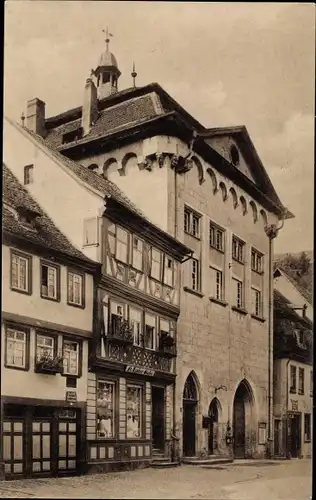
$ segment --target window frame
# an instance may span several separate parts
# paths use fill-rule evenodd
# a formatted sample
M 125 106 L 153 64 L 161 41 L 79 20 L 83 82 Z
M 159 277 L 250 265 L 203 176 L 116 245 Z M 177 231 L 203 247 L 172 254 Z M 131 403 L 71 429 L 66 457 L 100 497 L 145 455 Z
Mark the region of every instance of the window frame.
M 190 279 L 190 289 L 195 292 L 201 293 L 201 268 L 200 259 L 194 258 L 192 257 L 189 261 L 192 267 L 191 266 Z M 194 275 L 193 264 L 196 263 L 197 263 L 197 270 L 196 274 L 197 278 L 197 285 L 194 289 L 193 284 L 193 273 Z
M 251 247 L 251 270 L 261 275 L 263 274 L 263 264 L 264 266 L 263 259 L 264 255 L 254 247 Z M 253 256 L 255 261 L 253 266 Z M 258 266 L 258 260 L 260 264 Z
M 251 314 L 256 317 L 258 318 L 262 318 L 263 312 L 262 292 L 261 290 L 255 287 L 251 287 L 251 292 L 253 293 L 254 291 L 255 295 L 255 299 L 254 310 L 251 311 Z M 257 310 L 257 296 L 259 296 L 259 309 L 257 313 Z M 251 304 L 253 308 L 253 302 L 251 299 L 251 303 Z M 250 298 L 252 299 L 253 297 Z
M 119 224 L 115 223 L 115 252 L 114 257 L 116 261 L 124 265 L 125 266 L 129 266 L 130 264 L 130 237 L 131 233 L 127 229 Z M 127 235 L 126 244 L 126 261 L 123 260 L 118 257 L 118 243 L 122 245 L 126 243 L 119 239 L 118 238 L 118 233 L 121 231 Z
M 100 245 L 100 234 L 99 221 L 99 217 L 88 217 L 83 220 L 83 247 L 96 247 Z M 86 223 L 87 225 L 89 221 L 93 221 L 91 220 L 95 221 L 96 227 L 96 241 L 92 243 L 86 242 L 86 238 L 87 230 Z
M 150 311 L 145 310 L 144 312 L 143 319 L 143 348 L 147 350 L 154 351 L 157 349 L 157 345 L 158 325 L 158 320 L 157 322 L 158 315 Z M 146 335 L 146 326 L 153 328 L 154 328 L 153 337 L 153 347 L 148 347 L 145 345 Z M 146 317 L 149 316 L 155 318 L 155 325 L 153 326 L 149 324 L 146 323 Z
M 32 295 L 32 256 L 26 253 L 10 248 L 10 288 L 12 291 L 28 295 Z M 13 285 L 13 256 L 18 256 L 16 257 L 25 259 L 27 263 L 26 270 L 27 285 L 27 289 L 25 290 L 18 288 Z
M 298 394 L 300 395 L 304 395 L 305 391 L 305 372 L 304 368 L 300 367 L 299 366 L 298 373 Z
M 21 325 L 17 324 L 5 323 L 5 345 L 4 360 L 4 364 L 5 368 L 18 370 L 25 371 L 29 371 L 30 365 L 30 329 Z M 7 334 L 8 330 L 13 330 L 16 332 L 20 332 L 25 334 L 25 366 L 18 366 L 12 365 L 8 363 L 8 338 Z
M 236 287 L 237 287 L 235 291 L 236 291 L 236 297 L 235 295 L 234 300 L 233 307 L 234 307 L 239 310 L 243 310 L 244 308 L 244 284 L 243 280 L 238 277 L 233 276 L 232 279 L 235 283 Z M 238 305 L 238 283 L 241 287 L 241 300 L 240 305 Z
M 237 236 L 233 234 L 232 237 L 232 259 L 244 265 L 245 261 L 245 251 L 246 243 L 238 237 Z M 237 255 L 234 255 L 234 241 L 241 249 L 242 254 L 240 259 L 239 257 L 238 254 L 238 246 L 237 249 Z
M 41 259 L 40 260 L 40 295 L 42 299 L 58 302 L 60 302 L 60 275 L 61 271 L 60 266 L 47 260 Z M 42 268 L 43 266 L 50 267 L 56 270 L 56 278 L 55 282 L 56 292 L 56 297 L 51 297 L 43 295 L 42 288 Z
M 151 245 L 150 252 L 150 269 L 149 274 L 150 278 L 157 281 L 162 282 L 163 274 L 163 264 L 164 260 L 163 257 L 164 255 L 162 251 L 152 246 Z M 152 271 L 153 265 L 152 267 L 153 257 L 153 249 L 155 252 L 159 252 L 160 257 L 159 264 L 159 278 L 156 278 L 158 277 L 152 275 Z
M 175 265 L 175 260 L 172 258 L 167 254 L 163 254 L 163 264 L 162 269 L 163 273 L 162 280 L 163 284 L 171 288 L 174 288 L 175 284 L 175 269 L 176 263 Z M 168 263 L 168 261 L 171 261 L 172 265 L 172 275 L 171 284 L 167 283 L 166 278 L 166 263 Z
M 34 175 L 33 177 L 34 171 L 34 164 L 30 164 L 25 166 L 24 165 L 24 169 L 23 174 L 24 172 L 23 184 L 26 185 L 33 184 L 34 180 Z M 30 173 L 30 172 L 32 172 L 31 176 Z
M 37 355 L 38 341 L 38 337 L 41 336 L 49 338 L 53 340 L 53 357 L 56 357 L 58 352 L 58 336 L 56 333 L 50 332 L 46 330 L 36 329 L 35 331 L 35 335 L 34 356 L 34 362 L 36 365 L 37 361 Z
M 119 431 L 119 386 L 118 379 L 109 375 L 102 376 L 101 374 L 96 377 L 96 417 L 95 415 L 96 429 L 95 433 L 97 441 L 104 440 L 112 440 L 118 439 Z M 98 386 L 99 382 L 103 382 L 114 386 L 114 392 L 113 413 L 112 432 L 113 436 L 111 437 L 98 436 L 97 423 L 98 425 L 98 418 L 97 414 L 98 408 L 97 402 Z
M 132 269 L 136 270 L 138 272 L 144 273 L 144 240 L 134 233 L 130 233 L 129 237 L 130 241 L 130 247 L 129 245 L 130 250 L 128 250 L 128 256 L 130 261 L 130 265 Z M 141 251 L 141 268 L 136 267 L 134 264 L 134 254 L 135 250 L 134 245 L 134 240 L 136 239 L 140 242 L 142 246 Z
M 63 360 L 64 362 L 64 347 L 66 342 L 69 342 L 76 343 L 78 347 L 78 353 L 77 357 L 78 363 L 78 367 L 77 374 L 65 372 L 65 368 L 63 368 L 63 372 L 61 375 L 66 377 L 81 378 L 82 376 L 82 372 L 83 350 L 83 341 L 78 339 L 71 336 L 63 335 L 62 338 L 62 354 Z M 64 367 L 64 363 L 63 362 L 63 367 Z
M 295 394 L 297 393 L 297 367 L 294 365 L 290 365 L 290 387 L 289 389 L 290 393 Z M 292 381 L 292 374 L 294 377 L 294 385 L 291 385 Z
M 137 307 L 133 305 L 129 305 L 128 308 L 128 320 L 131 326 L 133 326 L 133 344 L 134 346 L 143 348 L 144 346 L 144 316 L 143 309 L 139 307 Z M 133 324 L 136 320 L 135 319 L 131 319 L 131 309 L 140 313 L 140 323 L 139 321 L 140 326 L 139 339 L 139 343 L 135 343 L 135 333 Z
M 77 271 L 76 269 L 69 267 L 67 267 L 67 303 L 69 306 L 76 307 L 82 309 L 86 308 L 85 307 L 85 273 L 83 272 Z M 70 301 L 69 296 L 69 277 L 70 273 L 73 274 L 77 275 L 81 277 L 81 295 L 82 301 L 81 299 L 81 304 L 78 304 Z
M 193 209 L 185 205 L 184 208 L 184 216 L 183 223 L 184 233 L 189 235 L 199 240 L 201 239 L 201 223 L 202 215 Z M 194 234 L 193 228 L 194 228 L 193 218 L 197 219 L 197 234 Z M 188 222 L 188 226 L 186 229 L 186 224 L 185 222 L 187 216 Z
M 212 272 L 215 272 L 215 289 L 216 295 L 214 296 L 212 295 L 210 296 L 211 298 L 221 302 L 225 301 L 224 300 L 224 274 L 223 270 L 218 268 L 211 265 L 209 267 Z M 217 273 L 219 273 L 221 277 L 220 290 L 220 295 L 218 298 L 217 293 Z
M 126 414 L 125 435 L 127 440 L 143 440 L 145 437 L 145 427 L 146 423 L 145 406 L 145 387 L 144 383 L 130 379 L 126 379 L 126 407 L 127 409 L 127 390 L 129 386 L 132 387 L 136 387 L 141 389 L 140 394 L 141 394 L 140 409 L 140 416 L 141 420 L 140 425 L 140 436 L 136 437 L 128 437 L 127 434 L 127 425 L 128 421 L 127 414 L 127 410 L 126 410 Z
M 225 254 L 225 229 L 222 228 L 212 221 L 210 219 L 209 226 L 209 246 L 214 249 L 221 253 Z M 220 249 L 217 246 L 217 234 L 220 233 L 221 235 L 221 240 L 222 244 Z M 214 230 L 214 240 L 216 241 L 212 241 L 212 230 Z

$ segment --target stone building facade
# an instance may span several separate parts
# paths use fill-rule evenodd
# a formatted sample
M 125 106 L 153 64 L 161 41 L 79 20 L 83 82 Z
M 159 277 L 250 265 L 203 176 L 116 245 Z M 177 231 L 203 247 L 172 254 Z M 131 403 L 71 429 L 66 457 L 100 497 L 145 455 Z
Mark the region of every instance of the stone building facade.
M 180 438 L 179 455 L 185 457 L 219 454 L 246 457 L 263 457 L 273 444 L 272 433 L 272 333 L 273 329 L 272 304 L 272 274 L 273 240 L 285 219 L 293 217 L 279 199 L 244 126 L 215 129 L 207 129 L 178 104 L 157 84 L 118 91 L 119 70 L 117 61 L 109 49 L 107 40 L 107 47 L 93 76 L 86 81 L 84 105 L 45 120 L 45 104 L 39 101 L 37 131 L 49 147 L 119 187 L 155 225 L 193 250 L 193 258 L 183 266 L 181 279 L 180 312 L 178 323 L 178 353 L 173 434 Z M 26 126 L 35 131 L 31 109 L 34 103 L 29 101 Z

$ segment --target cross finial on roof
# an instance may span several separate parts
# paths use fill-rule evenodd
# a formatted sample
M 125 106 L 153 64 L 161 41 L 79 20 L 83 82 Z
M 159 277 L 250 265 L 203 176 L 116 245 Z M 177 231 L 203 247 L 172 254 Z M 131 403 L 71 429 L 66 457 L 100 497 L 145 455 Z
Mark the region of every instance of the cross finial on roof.
M 108 31 L 108 26 L 105 31 L 103 28 L 102 32 L 105 33 L 106 36 L 105 40 L 106 44 L 106 49 L 108 52 L 109 48 L 109 44 L 110 40 L 109 37 L 113 37 L 113 34 Z

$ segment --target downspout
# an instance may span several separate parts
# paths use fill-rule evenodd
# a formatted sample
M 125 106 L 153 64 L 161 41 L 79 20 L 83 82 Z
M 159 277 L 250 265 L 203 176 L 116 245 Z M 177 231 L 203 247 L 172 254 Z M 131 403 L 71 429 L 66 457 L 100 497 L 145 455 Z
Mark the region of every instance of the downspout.
M 272 436 L 273 428 L 273 247 L 272 240 L 277 236 L 279 231 L 283 228 L 287 210 L 285 209 L 279 220 L 281 220 L 281 224 L 278 228 L 276 224 L 266 225 L 265 231 L 269 239 L 269 296 L 268 319 L 268 439 L 268 448 L 267 450 L 269 458 L 272 458 L 273 452 L 273 434 Z
M 291 353 L 290 355 L 286 365 L 286 420 L 285 439 L 285 458 L 290 458 L 288 446 L 288 424 L 289 420 L 288 415 L 288 407 L 289 393 L 289 389 L 288 384 L 289 386 L 289 381 L 288 366 L 291 360 Z

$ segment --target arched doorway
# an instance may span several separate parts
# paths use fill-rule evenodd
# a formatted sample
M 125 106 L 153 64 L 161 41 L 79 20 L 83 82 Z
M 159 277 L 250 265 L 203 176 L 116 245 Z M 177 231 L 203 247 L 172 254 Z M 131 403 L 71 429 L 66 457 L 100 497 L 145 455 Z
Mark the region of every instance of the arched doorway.
M 235 394 L 233 409 L 233 423 L 234 445 L 234 456 L 237 458 L 245 458 L 247 450 L 247 438 L 251 433 L 252 421 L 251 423 L 252 411 L 254 402 L 252 392 L 249 383 L 245 380 L 240 382 Z
M 218 431 L 219 409 L 219 403 L 216 397 L 211 402 L 209 408 L 208 414 L 209 418 L 208 439 L 208 452 L 210 456 L 217 452 L 218 448 Z
M 187 378 L 185 384 L 183 394 L 183 455 L 189 457 L 195 455 L 196 429 L 196 414 L 198 399 L 198 393 L 195 378 L 193 373 L 191 372 Z

